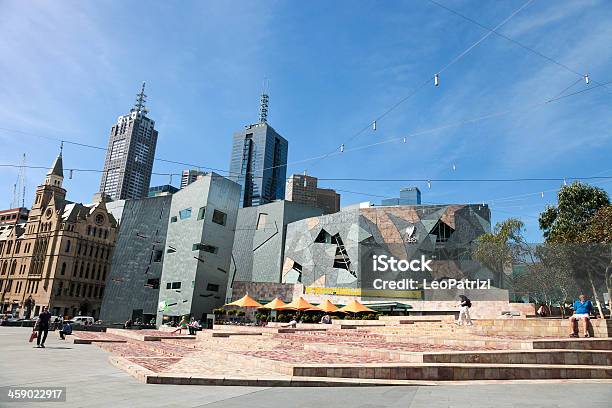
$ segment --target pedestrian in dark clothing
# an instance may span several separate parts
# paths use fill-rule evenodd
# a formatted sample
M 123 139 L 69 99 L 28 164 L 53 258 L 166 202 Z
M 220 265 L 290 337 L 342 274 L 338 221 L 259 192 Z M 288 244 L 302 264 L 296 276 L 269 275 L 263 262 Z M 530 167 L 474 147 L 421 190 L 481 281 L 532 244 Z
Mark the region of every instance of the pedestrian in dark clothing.
M 51 315 L 48 311 L 48 308 L 45 306 L 42 311 L 39 315 L 36 324 L 37 329 L 38 333 L 37 340 L 37 347 L 45 348 L 44 344 L 46 340 L 48 334 Z
M 65 322 L 63 327 L 62 330 L 59 331 L 60 338 L 63 340 L 65 340 L 65 335 L 71 335 L 72 333 L 72 327 L 70 323 L 69 322 Z

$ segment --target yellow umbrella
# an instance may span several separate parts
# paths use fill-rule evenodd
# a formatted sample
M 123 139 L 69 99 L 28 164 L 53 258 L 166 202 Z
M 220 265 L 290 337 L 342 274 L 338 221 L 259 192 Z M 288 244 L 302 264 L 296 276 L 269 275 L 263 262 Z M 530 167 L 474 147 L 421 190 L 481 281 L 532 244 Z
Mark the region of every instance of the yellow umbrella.
M 366 312 L 375 312 L 375 311 L 365 306 L 356 300 L 354 300 L 342 308 L 338 309 L 338 311 L 343 312 L 353 313 Z
M 224 306 L 235 306 L 249 308 L 262 308 L 262 305 L 256 301 L 251 297 L 247 294 L 245 296 L 238 300 L 227 304 Z
M 300 310 L 298 311 L 310 309 L 317 311 L 320 310 L 320 309 L 311 304 L 301 297 L 301 296 L 297 299 L 296 299 L 282 307 L 278 309 L 281 310 Z
M 338 311 L 339 309 L 338 307 L 333 304 L 327 299 L 325 301 L 317 306 L 320 310 L 328 313 L 332 313 Z
M 263 306 L 262 308 L 275 310 L 283 308 L 283 307 L 287 305 L 279 298 L 277 296 L 275 299 L 268 303 Z

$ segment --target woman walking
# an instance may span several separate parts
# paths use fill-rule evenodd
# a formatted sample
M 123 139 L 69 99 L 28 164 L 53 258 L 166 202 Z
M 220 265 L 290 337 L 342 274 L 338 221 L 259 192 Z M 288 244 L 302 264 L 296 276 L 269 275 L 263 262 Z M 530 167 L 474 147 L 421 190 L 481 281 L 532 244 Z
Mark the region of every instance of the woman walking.
M 456 324 L 459 325 L 472 325 L 469 309 L 471 308 L 471 301 L 464 295 L 459 295 L 460 303 L 459 305 L 460 309 L 459 318 Z

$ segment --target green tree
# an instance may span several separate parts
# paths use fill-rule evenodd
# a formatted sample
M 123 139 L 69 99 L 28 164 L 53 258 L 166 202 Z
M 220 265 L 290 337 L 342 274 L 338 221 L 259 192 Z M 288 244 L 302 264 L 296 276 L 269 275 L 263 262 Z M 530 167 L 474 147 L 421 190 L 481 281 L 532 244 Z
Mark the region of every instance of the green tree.
M 593 243 L 606 244 L 607 248 L 610 252 L 609 261 L 606 266 L 605 273 L 604 273 L 609 302 L 612 300 L 612 206 L 608 205 L 600 208 L 594 216 L 590 220 L 585 230 L 579 235 L 579 240 L 584 243 Z
M 539 218 L 539 225 L 546 240 L 551 242 L 566 243 L 572 243 L 581 242 L 579 238 L 599 209 L 610 205 L 608 194 L 602 189 L 578 182 L 575 182 L 571 184 L 563 187 L 558 194 L 558 206 L 548 206 Z
M 495 286 L 502 288 L 505 284 L 507 279 L 506 275 L 512 271 L 512 266 L 520 261 L 525 252 L 526 246 L 522 234 L 524 223 L 517 218 L 511 218 L 495 225 L 493 232 L 484 234 L 477 239 L 476 246 L 473 251 L 473 258 L 489 269 L 494 274 Z
M 574 256 L 579 254 L 573 244 L 585 242 L 583 234 L 595 227 L 592 223 L 599 210 L 610 205 L 608 194 L 602 189 L 579 182 L 575 182 L 562 188 L 558 195 L 558 206 L 548 206 L 539 217 L 539 225 L 547 243 L 570 244 Z M 592 264 L 579 263 L 576 256 L 574 270 L 576 274 L 583 274 L 582 269 L 586 270 L 586 274 L 593 293 L 594 298 L 601 314 L 603 315 L 595 284 L 596 278 L 595 274 L 599 271 L 596 262 Z M 582 256 L 582 262 L 586 258 Z

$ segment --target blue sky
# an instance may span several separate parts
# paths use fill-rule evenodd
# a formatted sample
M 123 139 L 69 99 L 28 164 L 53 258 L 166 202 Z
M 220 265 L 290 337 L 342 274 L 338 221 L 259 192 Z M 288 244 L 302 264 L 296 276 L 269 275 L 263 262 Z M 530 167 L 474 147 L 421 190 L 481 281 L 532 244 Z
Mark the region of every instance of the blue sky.
M 304 171 L 322 178 L 410 178 L 425 179 L 612 176 L 611 110 L 612 84 L 544 105 L 532 107 L 558 94 L 580 77 L 493 34 L 441 74 L 441 86 L 417 86 L 482 37 L 486 31 L 424 0 L 398 1 L 218 1 L 152 1 L 137 3 L 118 1 L 0 1 L 0 164 L 18 163 L 23 152 L 29 165 L 51 165 L 60 143 L 43 137 L 66 139 L 106 147 L 108 132 L 118 115 L 128 112 L 142 81 L 146 81 L 150 112 L 160 133 L 156 157 L 226 169 L 229 165 L 231 133 L 256 120 L 263 77 L 269 78 L 270 124 L 289 141 L 289 163 L 289 173 Z M 612 4 L 607 0 L 555 1 L 535 0 L 498 30 L 600 83 L 612 81 Z M 554 203 L 559 182 L 484 183 L 419 183 L 425 202 L 489 202 L 496 222 L 515 215 L 525 222 L 529 240 L 541 240 L 536 217 L 546 204 Z M 438 1 L 490 27 L 496 26 L 526 1 Z M 396 196 L 400 187 L 411 183 L 376 183 L 321 181 L 320 186 L 387 197 Z M 63 151 L 66 168 L 101 169 L 105 153 L 68 144 Z M 70 200 L 88 202 L 99 186 L 99 173 L 78 173 L 64 183 Z M 418 87 L 419 91 L 378 123 L 376 132 L 367 130 L 346 145 L 347 152 L 316 161 L 299 162 L 331 151 Z M 0 170 L 0 207 L 9 207 L 18 170 L 4 168 Z M 27 205 L 45 171 L 27 170 Z M 509 114 L 432 132 L 424 131 L 506 110 Z M 368 200 L 378 202 L 381 198 L 342 192 L 342 205 Z M 182 166 L 155 162 L 154 172 L 181 172 Z M 350 149 L 406 135 L 408 140 L 355 150 Z M 584 90 L 588 86 L 580 80 L 567 93 Z M 154 176 L 152 184 L 166 184 L 168 176 Z M 595 182 L 611 193 L 612 180 Z

